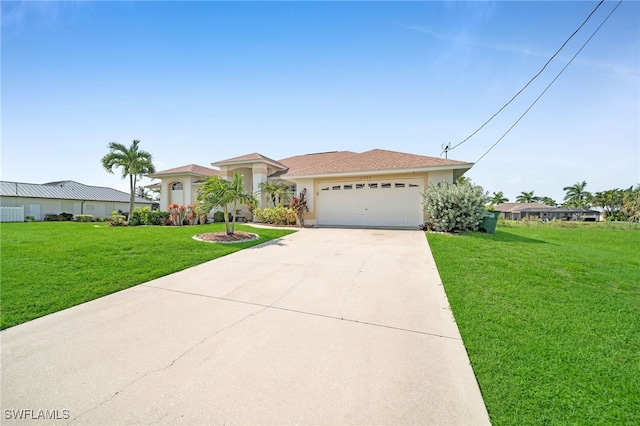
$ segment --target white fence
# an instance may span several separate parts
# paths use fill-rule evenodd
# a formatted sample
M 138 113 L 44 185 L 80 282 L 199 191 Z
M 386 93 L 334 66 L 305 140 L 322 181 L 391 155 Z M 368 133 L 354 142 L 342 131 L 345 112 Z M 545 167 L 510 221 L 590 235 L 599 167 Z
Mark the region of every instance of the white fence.
M 23 222 L 25 218 L 24 213 L 24 205 L 19 207 L 0 207 L 0 222 Z

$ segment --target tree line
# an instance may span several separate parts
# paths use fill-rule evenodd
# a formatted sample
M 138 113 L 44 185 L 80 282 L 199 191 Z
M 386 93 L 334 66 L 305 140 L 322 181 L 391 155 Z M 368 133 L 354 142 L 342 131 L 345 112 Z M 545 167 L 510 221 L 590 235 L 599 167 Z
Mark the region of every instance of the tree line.
M 534 191 L 524 191 L 516 197 L 516 203 L 529 203 L 536 202 L 555 207 L 578 208 L 588 209 L 589 208 L 598 208 L 603 211 L 605 219 L 609 220 L 628 221 L 640 221 L 640 184 L 624 189 L 616 188 L 592 193 L 586 190 L 587 182 L 583 181 L 564 187 L 565 195 L 562 203 L 558 203 L 550 197 L 545 196 L 541 197 L 534 194 Z M 494 194 L 489 198 L 490 203 L 494 205 L 509 202 L 509 199 L 501 191 L 492 193 Z

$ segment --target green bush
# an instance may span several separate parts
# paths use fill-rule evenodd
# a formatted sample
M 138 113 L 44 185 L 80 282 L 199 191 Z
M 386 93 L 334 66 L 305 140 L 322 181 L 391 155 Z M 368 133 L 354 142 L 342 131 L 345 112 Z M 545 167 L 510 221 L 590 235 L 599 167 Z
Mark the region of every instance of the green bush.
M 279 205 L 272 208 L 265 208 L 261 209 L 259 208 L 255 210 L 255 216 L 258 221 L 263 223 L 279 225 L 290 225 L 296 223 L 296 215 L 293 209 Z
M 214 213 L 213 217 L 213 221 L 216 222 L 224 222 L 224 212 L 220 211 L 218 211 Z M 231 213 L 229 211 L 228 216 L 229 221 L 230 223 L 233 219 L 233 217 Z
M 92 222 L 93 220 L 93 215 L 87 214 L 79 214 L 75 216 L 77 222 Z
M 136 208 L 132 213 L 129 222 L 129 226 L 152 225 L 164 225 L 168 221 L 170 213 L 157 210 L 151 210 L 147 207 L 143 208 Z
M 435 230 L 448 232 L 457 231 L 473 231 L 477 230 L 486 210 L 485 205 L 487 198 L 481 186 L 474 185 L 469 182 L 464 182 L 457 184 L 449 184 L 444 181 L 435 185 L 431 184 L 423 193 L 424 203 L 424 210 Z

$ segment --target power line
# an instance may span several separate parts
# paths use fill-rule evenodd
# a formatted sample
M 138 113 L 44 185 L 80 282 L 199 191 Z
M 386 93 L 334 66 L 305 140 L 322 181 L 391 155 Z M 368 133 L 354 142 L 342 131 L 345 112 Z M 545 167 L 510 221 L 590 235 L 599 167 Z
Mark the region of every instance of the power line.
M 577 52 L 573 56 L 570 60 L 542 92 L 524 112 L 504 134 L 474 163 L 476 164 L 483 158 L 506 136 L 518 123 L 547 91 L 567 68 L 595 35 L 609 18 L 622 2 L 624 0 L 620 0 L 617 4 L 590 36 L 583 44 Z
M 582 23 L 569 37 L 544 65 L 515 95 L 474 132 L 460 142 L 453 146 L 446 145 L 443 149 L 443 153 L 447 153 L 453 149 L 463 144 L 476 134 L 490 122 L 511 103 L 546 69 L 549 64 L 575 35 L 582 28 L 601 5 L 603 4 L 604 0 L 601 0 Z

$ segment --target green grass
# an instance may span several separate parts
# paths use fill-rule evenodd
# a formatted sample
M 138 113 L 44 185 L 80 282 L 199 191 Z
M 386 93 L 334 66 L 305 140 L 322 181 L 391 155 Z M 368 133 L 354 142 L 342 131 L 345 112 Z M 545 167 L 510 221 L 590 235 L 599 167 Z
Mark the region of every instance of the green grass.
M 171 273 L 289 234 L 294 231 L 279 229 L 259 229 L 238 225 L 236 229 L 260 234 L 260 240 L 234 244 L 215 244 L 196 241 L 191 238 L 196 234 L 224 231 L 224 224 L 218 224 L 178 227 L 109 227 L 104 223 L 36 222 L 31 223 L 3 223 L 0 227 L 1 255 L 0 268 L 1 285 L 0 290 L 0 328 L 4 329 Z
M 492 421 L 493 425 L 583 425 L 640 424 L 640 226 L 626 226 L 626 230 L 604 224 L 579 225 L 572 229 L 556 226 L 515 225 L 500 226 L 494 235 L 476 233 L 464 235 L 428 234 L 428 239 Z

